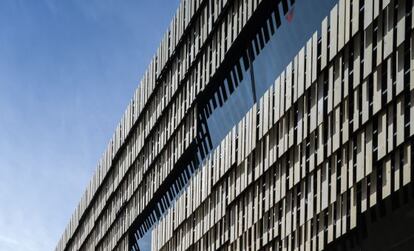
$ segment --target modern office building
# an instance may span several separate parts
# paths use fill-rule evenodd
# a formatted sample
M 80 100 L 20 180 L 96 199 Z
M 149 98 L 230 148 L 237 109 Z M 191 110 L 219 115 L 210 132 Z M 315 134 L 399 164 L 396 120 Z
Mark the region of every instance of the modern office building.
M 414 250 L 413 140 L 414 130 L 414 21 L 412 0 L 182 0 L 172 21 L 101 159 L 94 175 L 57 246 L 56 251 L 89 250 L 140 250 L 141 239 L 148 238 L 152 250 Z

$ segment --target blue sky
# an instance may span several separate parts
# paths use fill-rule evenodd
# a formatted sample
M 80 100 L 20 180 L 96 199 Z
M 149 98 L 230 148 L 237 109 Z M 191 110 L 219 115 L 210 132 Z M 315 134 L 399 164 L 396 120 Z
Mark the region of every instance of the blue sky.
M 38 251 L 53 250 L 82 194 L 95 168 L 97 162 L 104 150 L 142 75 L 155 51 L 178 5 L 179 0 L 14 0 L 0 0 L 0 251 Z

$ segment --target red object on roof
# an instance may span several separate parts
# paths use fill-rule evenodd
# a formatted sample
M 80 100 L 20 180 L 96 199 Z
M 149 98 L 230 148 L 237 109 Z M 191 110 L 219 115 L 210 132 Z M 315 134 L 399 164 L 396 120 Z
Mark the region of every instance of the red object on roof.
M 286 19 L 289 23 L 293 20 L 294 14 L 294 8 L 292 8 L 286 15 L 285 17 Z

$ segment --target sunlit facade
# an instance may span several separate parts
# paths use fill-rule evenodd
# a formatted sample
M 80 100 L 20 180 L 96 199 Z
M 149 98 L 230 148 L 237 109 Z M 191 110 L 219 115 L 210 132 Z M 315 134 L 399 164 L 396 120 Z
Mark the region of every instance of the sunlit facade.
M 414 18 L 412 14 L 413 2 L 407 0 L 182 0 L 175 16 L 112 138 L 82 199 L 55 250 L 354 250 L 411 250 L 414 245 L 413 141 L 414 129 Z

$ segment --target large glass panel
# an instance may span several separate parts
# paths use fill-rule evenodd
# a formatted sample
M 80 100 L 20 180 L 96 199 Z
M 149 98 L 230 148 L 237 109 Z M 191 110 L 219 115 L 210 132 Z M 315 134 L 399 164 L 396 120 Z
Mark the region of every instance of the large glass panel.
M 213 149 L 218 145 L 227 134 L 243 117 L 246 113 L 254 104 L 254 99 L 252 93 L 252 80 L 248 70 L 246 70 L 241 59 L 240 61 L 243 79 L 241 81 L 237 74 L 230 74 L 232 77 L 232 83 L 238 83 L 238 87 L 235 87 L 235 91 L 231 94 L 229 94 L 229 81 L 225 80 L 223 85 L 227 93 L 227 99 L 222 106 L 217 107 L 207 118 L 207 123 L 211 138 L 212 148 Z
M 329 15 L 330 11 L 338 1 L 334 0 L 321 0 L 317 1 L 307 0 L 299 1 L 284 1 L 285 5 L 279 4 L 277 9 L 271 14 L 266 23 L 260 24 L 257 29 L 257 33 L 250 45 L 245 51 L 245 55 L 241 57 L 236 65 L 231 72 L 227 74 L 227 79 L 223 81 L 217 91 L 206 105 L 201 108 L 202 118 L 206 121 L 201 121 L 204 130 L 206 130 L 208 136 L 205 140 L 209 142 L 209 151 L 217 147 L 225 136 L 245 115 L 253 105 L 256 99 L 262 96 L 267 89 L 273 84 L 275 80 L 298 53 L 312 35 L 320 29 L 322 20 Z M 234 90 L 230 91 L 233 86 Z M 240 74 L 235 74 L 239 71 Z
M 139 251 L 151 251 L 151 238 L 152 232 L 153 231 L 149 230 L 144 234 L 144 236 L 137 241 L 139 247 Z
M 253 66 L 258 97 L 261 97 L 264 93 L 286 67 L 291 62 L 301 49 L 317 30 L 320 35 L 321 22 L 324 18 L 329 15 L 330 10 L 335 6 L 336 0 L 320 0 L 318 1 L 306 0 L 297 1 L 284 18 L 281 18 L 281 25 L 256 57 L 253 62 Z M 281 4 L 278 12 L 282 13 Z

